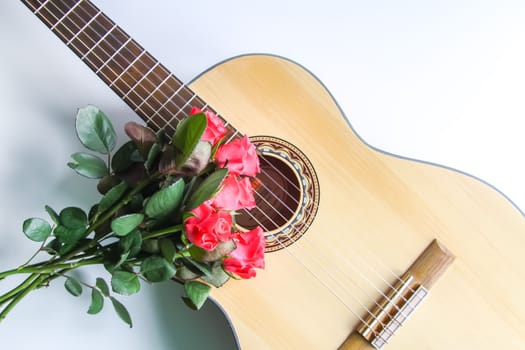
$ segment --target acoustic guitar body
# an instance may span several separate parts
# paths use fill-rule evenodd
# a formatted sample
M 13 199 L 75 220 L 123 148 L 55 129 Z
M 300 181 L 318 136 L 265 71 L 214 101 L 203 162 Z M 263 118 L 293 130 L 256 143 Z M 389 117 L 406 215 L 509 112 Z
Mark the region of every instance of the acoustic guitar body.
M 337 349 L 376 302 L 432 241 L 436 237 L 456 258 L 409 319 L 388 342 L 385 349 L 522 349 L 525 345 L 525 269 L 522 256 L 525 245 L 525 220 L 523 214 L 504 196 L 488 185 L 470 176 L 442 167 L 389 155 L 367 146 L 349 126 L 333 98 L 317 79 L 297 64 L 281 58 L 262 55 L 250 55 L 229 60 L 207 71 L 191 84 L 191 88 L 239 130 L 249 135 L 272 136 L 260 142 L 277 143 L 276 155 L 281 154 L 278 147 L 299 149 L 299 166 L 294 170 L 293 161 L 287 176 L 297 183 L 308 182 L 308 192 L 297 194 L 298 200 L 310 206 L 291 205 L 300 224 L 290 230 L 295 237 L 282 243 L 278 239 L 266 258 L 266 269 L 259 272 L 257 278 L 229 283 L 213 292 L 214 299 L 224 308 L 236 332 L 242 349 Z

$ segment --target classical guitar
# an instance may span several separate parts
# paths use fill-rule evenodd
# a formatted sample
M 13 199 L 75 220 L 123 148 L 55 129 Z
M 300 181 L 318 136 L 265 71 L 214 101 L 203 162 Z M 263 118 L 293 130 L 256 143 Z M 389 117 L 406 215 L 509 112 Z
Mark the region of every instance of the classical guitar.
M 240 137 L 241 131 L 253 136 L 261 157 L 262 173 L 255 183 L 258 208 L 240 214 L 239 224 L 248 229 L 257 225 L 263 226 L 266 232 L 267 268 L 255 279 L 228 284 L 214 291 L 213 298 L 226 310 L 243 349 L 506 349 L 523 349 L 525 345 L 525 268 L 521 261 L 522 250 L 525 245 L 525 219 L 522 213 L 498 192 L 478 180 L 444 168 L 393 157 L 376 151 L 363 144 L 348 126 L 336 104 L 320 82 L 300 66 L 283 58 L 260 55 L 243 56 L 225 62 L 204 73 L 189 86 L 185 85 L 88 0 L 23 0 L 24 4 L 39 18 L 150 126 L 173 131 L 172 122 L 187 116 L 192 106 L 216 111 L 228 121 L 229 138 Z

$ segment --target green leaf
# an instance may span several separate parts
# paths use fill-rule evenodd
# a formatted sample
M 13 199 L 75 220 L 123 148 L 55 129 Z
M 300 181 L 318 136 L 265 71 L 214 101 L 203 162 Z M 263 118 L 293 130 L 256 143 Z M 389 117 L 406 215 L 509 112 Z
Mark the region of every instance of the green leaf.
M 159 240 L 159 245 L 160 251 L 162 255 L 167 261 L 172 262 L 173 262 L 174 259 L 176 254 L 176 248 L 172 240 L 168 238 L 163 238 Z
M 145 212 L 148 217 L 158 218 L 163 217 L 173 212 L 179 205 L 181 201 L 184 189 L 184 182 L 181 178 L 179 180 L 167 187 L 155 193 L 148 201 L 145 207 Z
M 71 249 L 73 245 L 85 236 L 86 231 L 84 227 L 73 229 L 60 225 L 55 227 L 54 232 L 55 236 L 59 239 L 59 241 L 67 245 L 66 250 L 61 250 L 60 253 L 65 253 Z
M 61 211 L 59 216 L 60 218 L 60 223 L 67 228 L 72 229 L 85 228 L 87 224 L 87 215 L 82 209 L 75 207 L 67 207 Z
M 230 278 L 230 277 L 224 270 L 221 262 L 217 262 L 212 265 L 211 272 L 211 276 L 207 275 L 206 275 L 201 278 L 206 282 L 212 284 L 213 286 L 218 288 L 225 284 Z
M 78 110 L 76 118 L 76 128 L 77 134 L 82 144 L 89 149 L 95 151 L 106 154 L 114 149 L 116 142 L 116 133 L 108 117 L 100 110 L 96 107 L 90 105 Z
M 64 285 L 67 291 L 76 297 L 80 296 L 82 293 L 82 287 L 80 283 L 75 279 L 68 277 L 66 280 Z
M 125 132 L 136 145 L 139 152 L 145 160 L 148 155 L 150 148 L 151 150 L 152 145 L 156 143 L 157 138 L 154 132 L 149 128 L 134 122 L 127 122 L 124 128 Z
M 101 292 L 100 292 L 96 289 L 92 289 L 91 296 L 91 303 L 87 312 L 89 314 L 93 315 L 99 313 L 102 309 L 104 305 L 104 298 Z
M 202 274 L 211 278 L 212 277 L 212 273 L 209 265 L 204 263 L 197 262 L 190 258 L 186 258 L 183 260 L 193 266 L 202 273 Z
M 191 210 L 197 207 L 205 201 L 213 197 L 216 193 L 223 180 L 226 176 L 229 171 L 225 168 L 216 171 L 207 177 L 197 188 L 190 196 L 187 202 L 186 206 L 186 210 Z
M 178 279 L 185 281 L 197 279 L 197 278 L 201 276 L 190 269 L 190 268 L 184 265 L 181 265 L 183 266 L 177 268 L 177 270 L 176 275 Z
M 159 282 L 168 280 L 172 278 L 175 274 L 176 270 L 173 264 L 162 257 L 153 255 L 147 258 L 142 262 L 141 269 L 142 274 L 148 281 L 153 282 Z
M 46 221 L 42 219 L 38 218 L 28 218 L 23 223 L 23 231 L 26 236 L 31 240 L 38 242 L 43 242 L 48 238 L 52 231 L 50 224 Z
M 109 288 L 105 280 L 101 278 L 97 278 L 96 281 L 96 285 L 102 293 L 104 296 L 108 297 L 110 293 L 109 290 Z
M 123 304 L 113 297 L 110 297 L 110 299 L 114 308 L 114 309 L 119 317 L 127 324 L 132 328 L 132 321 L 129 313 Z
M 111 281 L 112 290 L 116 293 L 123 295 L 130 295 L 136 293 L 140 290 L 140 282 L 137 276 L 133 273 L 125 271 L 118 270 L 113 272 L 112 276 Z
M 106 163 L 102 159 L 97 156 L 80 152 L 78 152 L 71 155 L 74 162 L 69 162 L 67 165 L 81 175 L 88 178 L 98 179 L 103 177 L 109 173 Z
M 153 144 L 148 153 L 147 159 L 146 160 L 144 164 L 145 168 L 149 171 L 152 167 L 154 163 L 157 159 L 161 151 L 161 147 L 159 144 L 155 143 L 156 144 Z
M 121 182 L 121 179 L 115 175 L 106 175 L 99 180 L 97 184 L 97 189 L 100 194 L 104 195 L 112 188 L 117 185 Z
M 183 165 L 189 157 L 200 140 L 207 126 L 207 121 L 206 117 L 203 113 L 199 113 L 186 118 L 179 123 L 173 137 L 173 144 L 181 153 L 177 159 L 176 163 L 179 167 Z
M 135 162 L 132 160 L 132 156 L 135 151 L 137 151 L 137 147 L 133 141 L 128 141 L 117 150 L 113 156 L 111 161 L 111 165 L 112 169 L 116 172 L 124 172 Z
M 52 255 L 56 255 L 60 249 L 61 245 L 60 241 L 57 239 L 53 239 L 42 248 L 42 250 L 47 252 L 48 254 Z
M 101 213 L 105 211 L 115 204 L 122 196 L 125 192 L 128 187 L 127 183 L 124 180 L 117 185 L 109 190 L 102 198 L 99 203 L 98 212 Z
M 59 215 L 57 214 L 55 210 L 53 210 L 50 206 L 46 205 L 45 204 L 45 209 L 46 211 L 49 215 L 52 220 L 56 225 L 61 225 Z
M 128 253 L 128 257 L 133 257 L 137 255 L 141 251 L 142 243 L 142 236 L 139 230 L 134 230 L 129 234 L 125 236 L 120 239 L 119 244 L 122 254 Z
M 118 217 L 111 221 L 111 229 L 119 236 L 124 236 L 132 232 L 138 225 L 142 223 L 144 219 L 144 215 L 139 213 L 133 213 L 135 214 L 130 214 Z
M 188 297 L 197 310 L 201 308 L 207 299 L 211 289 L 209 285 L 196 281 L 190 281 L 184 283 L 185 290 Z
M 195 261 L 202 262 L 212 262 L 220 260 L 227 255 L 233 251 L 236 247 L 234 240 L 230 240 L 225 242 L 221 242 L 217 245 L 215 249 L 209 251 L 194 245 L 190 247 L 189 251 L 192 257 Z

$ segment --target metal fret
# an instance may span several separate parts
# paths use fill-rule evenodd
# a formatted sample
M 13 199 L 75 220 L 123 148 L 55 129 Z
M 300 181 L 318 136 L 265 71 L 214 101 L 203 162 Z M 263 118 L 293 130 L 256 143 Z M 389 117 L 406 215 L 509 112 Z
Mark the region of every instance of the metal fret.
M 142 56 L 142 55 L 146 53 L 146 50 L 143 50 L 140 54 L 135 57 L 132 62 L 128 64 L 128 66 L 124 68 L 122 72 L 117 76 L 111 84 L 109 84 L 109 87 L 112 87 L 116 81 L 120 79 Z M 140 81 L 145 78 L 146 75 L 145 75 L 138 81 Z M 139 82 L 135 83 L 133 87 L 137 85 L 137 84 Z M 115 55 L 120 49 L 116 51 L 114 55 Z M 127 41 L 124 45 L 125 45 L 130 41 Z M 130 92 L 132 88 L 130 86 Z
M 111 61 L 112 61 L 115 56 L 129 43 L 132 39 L 129 37 L 124 44 L 117 49 L 109 58 L 109 59 L 105 61 L 103 65 L 98 68 L 95 73 L 98 74 L 102 68 L 103 68 Z
M 63 16 L 49 29 L 54 30 L 56 26 L 62 22 L 75 8 L 79 6 L 79 4 L 83 1 L 81 0 L 80 0 L 65 13 L 64 12 Z
M 172 98 L 176 96 L 185 85 L 183 84 L 181 84 L 179 88 L 172 93 L 161 106 L 158 110 L 159 110 L 165 107 L 166 104 L 172 100 Z M 146 101 L 147 100 L 143 100 L 143 102 L 137 106 L 134 110 L 135 111 L 137 111 Z
M 132 92 L 136 86 L 137 87 L 156 67 L 160 66 L 160 62 L 157 61 L 154 66 L 151 67 L 146 74 L 143 75 L 129 90 L 126 94 L 121 97 L 125 100 L 131 91 Z M 164 78 L 162 82 L 155 87 L 148 95 L 144 100 L 144 101 L 148 99 L 169 79 L 172 75 L 173 74 L 169 73 L 166 78 Z
M 191 103 L 195 103 L 202 108 L 208 107 L 197 95 L 177 79 L 156 60 L 138 45 L 131 47 L 128 43 L 135 42 L 89 0 L 69 1 L 34 0 L 24 1 L 29 8 L 34 13 L 78 55 L 100 77 L 139 114 L 150 123 L 156 124 L 159 128 L 176 120 L 180 120 L 182 114 L 186 114 Z M 48 7 L 51 3 L 55 7 Z
M 34 14 L 38 14 L 39 12 L 50 0 L 45 0 L 34 12 Z
M 101 14 L 101 13 L 100 9 L 91 19 L 82 26 L 79 30 L 66 44 L 68 46 L 70 45 L 72 41 L 76 39 L 80 33 L 83 33 L 86 28 Z
M 117 26 L 115 23 L 112 28 L 105 33 L 83 56 L 79 57 L 82 59 L 80 60 L 84 60 L 86 56 L 90 54 L 95 47 L 96 47 L 110 34 Z M 97 72 L 98 74 L 98 71 Z

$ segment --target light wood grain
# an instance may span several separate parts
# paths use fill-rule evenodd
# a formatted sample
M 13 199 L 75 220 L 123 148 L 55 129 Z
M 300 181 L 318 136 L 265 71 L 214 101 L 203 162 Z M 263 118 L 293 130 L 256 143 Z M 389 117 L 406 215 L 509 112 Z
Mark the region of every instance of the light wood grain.
M 300 148 L 315 166 L 321 187 L 321 204 L 315 221 L 304 237 L 290 249 L 267 255 L 267 267 L 256 279 L 232 283 L 214 291 L 213 295 L 226 310 L 237 332 L 243 349 L 336 349 L 342 344 L 358 323 L 358 319 L 347 307 L 361 311 L 360 305 L 350 296 L 377 295 L 377 290 L 357 276 L 354 284 L 349 276 L 359 270 L 376 285 L 383 284 L 382 279 L 368 269 L 369 264 L 387 280 L 394 281 L 390 271 L 402 274 L 433 239 L 437 238 L 456 255 L 456 260 L 434 287 L 430 295 L 385 348 L 392 349 L 522 349 L 525 343 L 525 305 L 523 298 L 525 287 L 525 268 L 521 258 L 525 240 L 525 220 L 521 213 L 497 191 L 478 180 L 450 170 L 386 155 L 365 145 L 349 127 L 331 96 L 314 77 L 296 64 L 279 58 L 266 56 L 245 56 L 221 64 L 198 78 L 191 87 L 240 130 L 250 135 L 269 135 L 283 138 Z M 370 307 L 373 301 L 365 299 L 364 303 Z

